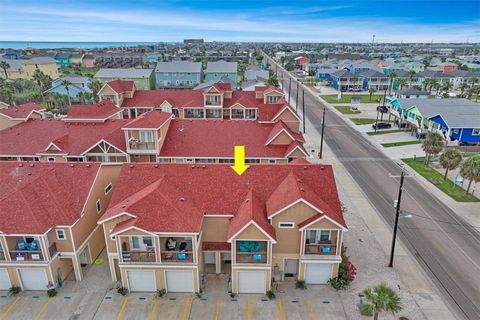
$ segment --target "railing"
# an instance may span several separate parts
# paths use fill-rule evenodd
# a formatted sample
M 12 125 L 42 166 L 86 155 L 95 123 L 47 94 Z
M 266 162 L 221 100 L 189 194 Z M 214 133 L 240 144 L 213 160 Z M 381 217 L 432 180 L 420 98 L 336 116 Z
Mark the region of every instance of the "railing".
M 0 252 L 0 261 L 5 261 L 6 260 L 4 252 Z
M 43 255 L 41 251 L 40 250 L 36 251 L 30 250 L 31 251 L 23 250 L 11 250 L 10 252 L 10 256 L 12 261 L 39 261 L 43 260 Z
M 189 263 L 193 262 L 193 252 L 191 251 L 162 251 L 161 254 L 162 263 Z
M 208 98 L 205 102 L 205 105 L 212 106 L 221 106 L 221 101 L 219 100 L 220 101 L 208 100 Z
M 305 244 L 305 254 L 308 255 L 308 254 L 315 255 L 335 255 L 336 253 L 336 245 L 334 244 Z
M 58 251 L 56 245 L 55 241 L 49 248 L 49 252 L 50 258 L 53 258 Z
M 243 263 L 250 264 L 263 264 L 267 263 L 267 252 L 237 252 L 236 257 L 236 264 L 245 264 Z
M 123 251 L 122 254 L 122 259 L 123 261 L 134 262 L 156 262 L 156 258 L 155 251 Z
M 131 142 L 129 143 L 130 149 L 137 150 L 154 150 L 156 149 L 155 142 Z

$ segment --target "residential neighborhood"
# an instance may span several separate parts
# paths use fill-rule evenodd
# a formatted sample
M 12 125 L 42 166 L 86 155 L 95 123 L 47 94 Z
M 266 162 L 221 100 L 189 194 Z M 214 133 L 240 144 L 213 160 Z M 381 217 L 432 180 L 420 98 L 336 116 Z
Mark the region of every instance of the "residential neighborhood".
M 98 319 L 216 319 L 480 320 L 480 223 L 480 45 L 477 2 L 472 0 L 428 2 L 357 1 L 331 2 L 203 2 L 171 1 L 37 2 L 29 0 L 0 9 L 0 167 L 0 319 Z

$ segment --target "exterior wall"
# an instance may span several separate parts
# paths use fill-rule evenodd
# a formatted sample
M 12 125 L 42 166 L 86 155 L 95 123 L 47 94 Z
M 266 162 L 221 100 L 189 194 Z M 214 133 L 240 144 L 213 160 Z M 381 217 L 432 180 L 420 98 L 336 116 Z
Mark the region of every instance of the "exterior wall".
M 73 271 L 73 265 L 72 258 L 69 257 L 65 258 L 60 258 L 58 255 L 51 263 L 50 268 L 52 272 L 52 274 L 56 282 L 57 282 L 57 278 L 59 273 L 60 273 L 62 281 L 66 279 L 69 274 Z
M 301 280 L 305 280 L 305 277 L 306 263 L 300 261 L 298 279 Z M 339 264 L 338 262 L 331 263 L 333 262 L 326 262 L 332 264 L 331 278 L 338 276 L 338 272 Z
M 196 73 L 174 72 L 156 72 L 156 84 L 157 88 L 164 88 L 187 87 L 193 87 L 201 83 L 202 78 L 202 74 L 200 72 Z
M 225 217 L 220 218 L 210 217 L 205 217 L 203 221 L 202 230 L 202 237 L 203 241 L 221 242 L 225 242 L 229 239 L 227 234 L 228 230 L 229 218 Z
M 255 226 L 252 224 L 245 229 L 235 237 L 235 240 L 243 240 L 241 239 L 250 240 L 264 240 L 268 241 L 269 239 L 266 235 Z
M 105 230 L 106 243 L 107 249 L 109 253 L 116 253 L 117 251 L 116 240 L 112 240 L 110 237 L 110 230 L 112 230 L 115 226 L 117 224 L 130 218 L 129 217 L 129 216 L 124 215 L 119 217 L 103 223 L 103 226 Z
M 69 228 L 54 228 L 47 234 L 49 245 L 51 245 L 55 242 L 58 251 L 61 252 L 72 252 L 74 251 L 73 247 L 73 243 Z M 59 229 L 63 229 L 65 234 L 65 240 L 59 240 L 57 239 L 56 230 Z
M 98 227 L 94 232 L 88 242 L 89 247 L 92 260 L 92 262 L 97 258 L 105 247 L 105 242 L 103 230 L 102 226 L 98 226 Z
M 271 145 L 289 145 L 292 141 L 292 139 L 284 132 L 282 132 L 273 140 L 268 144 Z
M 237 73 L 224 73 L 216 72 L 218 73 L 207 72 L 206 75 L 206 82 L 211 81 L 217 81 L 221 80 L 222 77 L 227 76 L 234 84 L 235 87 L 237 84 Z
M 238 272 L 245 271 L 243 272 L 260 271 L 266 271 L 265 284 L 266 291 L 271 290 L 271 269 L 270 267 L 263 269 L 254 269 L 242 267 L 243 268 L 232 268 L 232 292 L 237 293 L 238 293 Z
M 63 155 L 43 155 L 38 157 L 40 158 L 39 160 L 43 162 L 48 162 L 48 158 L 54 158 L 54 162 L 65 162 L 66 160 Z
M 21 123 L 21 121 L 17 121 L 11 120 L 8 118 L 4 116 L 0 115 L 0 130 L 2 130 L 13 126 L 19 123 Z
M 282 114 L 278 116 L 277 120 L 282 120 L 289 128 L 290 129 L 295 132 L 299 132 L 300 125 L 300 121 L 288 110 L 285 110 Z
M 18 271 L 20 269 L 42 269 L 46 271 L 47 279 L 53 283 L 54 279 L 52 277 L 50 270 L 51 270 L 47 265 L 43 266 L 30 266 L 27 264 L 20 266 L 0 266 L 0 268 L 4 268 L 7 269 L 8 275 L 9 273 L 10 281 L 12 286 L 21 286 Z M 47 283 L 44 285 L 47 286 Z
M 157 266 L 151 266 L 151 268 L 142 268 L 134 266 L 130 266 L 126 267 L 121 267 L 121 271 L 122 285 L 128 288 L 128 284 L 127 271 L 131 271 L 135 270 L 142 271 L 154 271 L 155 273 L 157 290 L 166 289 L 166 279 L 165 277 L 166 271 L 192 271 L 193 273 L 194 287 L 194 291 L 197 292 L 199 291 L 199 273 L 197 267 L 187 268 L 176 268 L 172 266 L 165 267 Z
M 59 77 L 58 66 L 56 63 L 50 63 L 46 64 L 37 64 L 39 65 L 31 64 L 24 64 L 23 67 L 24 70 L 26 75 L 26 79 L 32 79 L 34 73 L 36 69 L 40 70 L 45 74 L 49 76 L 53 79 L 57 79 Z

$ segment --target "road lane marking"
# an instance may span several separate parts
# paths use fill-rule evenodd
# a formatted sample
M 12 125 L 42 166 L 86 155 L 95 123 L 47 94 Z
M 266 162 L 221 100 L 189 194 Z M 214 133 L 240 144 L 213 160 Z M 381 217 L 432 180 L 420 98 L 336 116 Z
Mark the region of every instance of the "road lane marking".
M 158 308 L 159 299 L 155 298 L 157 299 L 154 299 L 154 303 L 153 308 L 150 314 L 149 319 L 149 320 L 153 320 L 156 312 L 157 306 Z
M 216 304 L 215 319 L 215 320 L 219 320 L 219 311 L 220 303 L 219 299 L 217 299 Z
M 124 311 L 128 302 L 128 298 L 124 298 L 124 300 L 120 309 L 117 315 L 116 320 L 120 320 L 122 317 Z
M 283 303 L 281 299 L 278 299 L 279 313 L 279 320 L 283 320 Z
M 247 319 L 250 320 L 251 320 L 251 300 L 249 297 L 247 300 Z
M 0 320 L 6 319 L 7 315 L 11 312 L 17 303 L 21 298 L 22 297 L 17 297 L 9 306 L 4 313 L 0 316 Z
M 311 320 L 315 320 L 315 315 L 313 309 L 312 303 L 309 301 L 308 300 L 309 311 L 311 316 Z
M 188 296 L 187 295 L 184 308 L 183 315 L 182 319 L 185 320 L 187 320 L 189 307 L 190 303 L 190 297 Z
M 45 303 L 34 319 L 37 320 L 39 320 L 53 299 L 54 298 L 48 298 L 47 302 Z

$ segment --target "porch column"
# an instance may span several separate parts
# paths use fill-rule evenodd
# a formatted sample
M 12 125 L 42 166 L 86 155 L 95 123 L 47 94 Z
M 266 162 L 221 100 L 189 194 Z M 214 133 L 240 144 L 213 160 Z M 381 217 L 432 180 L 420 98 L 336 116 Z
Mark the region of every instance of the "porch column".
M 221 257 L 221 252 L 217 251 L 215 251 L 215 270 L 216 274 L 221 274 L 221 262 L 222 264 Z
M 446 141 L 449 142 L 451 141 L 451 136 L 450 138 L 451 132 L 451 128 L 448 128 L 446 136 Z
M 75 276 L 77 282 L 81 281 L 83 277 L 83 275 L 80 262 L 78 256 L 76 255 L 75 254 L 72 258 L 72 262 L 74 270 Z

